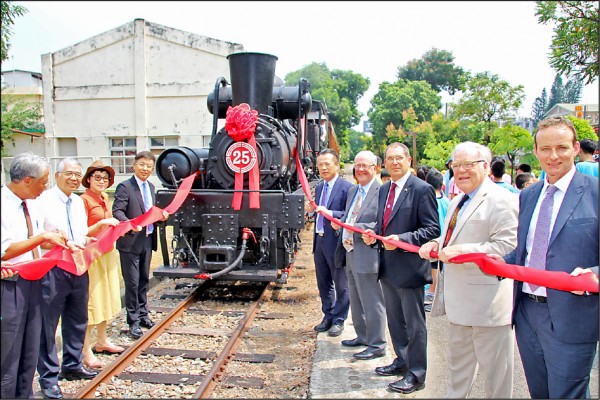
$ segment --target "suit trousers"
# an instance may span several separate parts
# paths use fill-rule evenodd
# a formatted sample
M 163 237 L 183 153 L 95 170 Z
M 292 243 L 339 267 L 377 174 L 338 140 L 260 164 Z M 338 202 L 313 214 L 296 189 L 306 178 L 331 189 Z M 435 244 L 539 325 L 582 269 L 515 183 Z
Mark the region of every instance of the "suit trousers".
M 125 306 L 127 314 L 127 323 L 130 325 L 141 320 L 140 319 L 148 315 L 147 302 L 147 295 L 149 284 L 150 267 L 152 254 L 152 236 L 145 236 L 143 250 L 139 253 L 120 251 L 120 259 L 122 274 L 124 280 L 125 290 Z
M 41 281 L 30 281 L 19 277 L 16 281 L 0 280 L 1 298 L 1 343 L 0 351 L 1 357 L 0 398 L 27 398 L 32 397 L 32 384 L 36 368 L 40 346 L 40 337 L 42 324 L 41 309 Z
M 61 369 L 66 372 L 82 369 L 82 352 L 88 318 L 88 305 L 89 279 L 87 271 L 79 277 L 55 266 L 42 279 L 42 330 L 37 370 L 40 376 L 39 381 L 41 387 L 45 389 L 58 384 L 59 364 L 55 338 L 59 319 L 61 319 L 61 332 L 63 344 L 62 363 Z
M 385 307 L 387 316 L 388 328 L 396 356 L 395 365 L 400 366 L 406 366 L 411 374 L 416 378 L 418 383 L 425 383 L 427 364 L 427 335 L 424 305 L 424 285 L 416 288 L 398 288 L 387 277 L 381 277 L 381 285 L 385 302 Z
M 348 280 L 350 303 L 350 310 L 355 331 L 359 342 L 368 345 L 370 350 L 374 350 L 381 351 L 385 349 L 387 344 L 385 332 L 386 324 L 385 308 L 383 294 L 377 272 L 369 273 L 358 273 L 354 264 L 354 251 L 346 253 L 346 263 L 348 270 Z
M 446 398 L 467 398 L 470 394 L 478 372 L 484 379 L 485 398 L 511 398 L 513 386 L 514 356 L 514 335 L 510 325 L 494 327 L 464 326 L 450 323 L 448 331 L 448 364 L 449 374 Z
M 314 258 L 317 282 L 322 305 L 322 311 L 324 315 L 324 319 L 335 324 L 343 325 L 348 315 L 350 303 L 346 268 L 335 268 L 333 251 L 329 255 L 323 243 L 323 237 L 316 235 L 315 242 Z
M 515 314 L 515 328 L 517 343 L 522 361 L 526 379 L 531 397 L 535 399 L 564 398 L 590 398 L 589 384 L 591 371 L 596 351 L 597 342 L 583 343 L 567 343 L 557 338 L 553 330 L 547 303 L 537 303 L 526 297 L 522 297 L 518 304 Z

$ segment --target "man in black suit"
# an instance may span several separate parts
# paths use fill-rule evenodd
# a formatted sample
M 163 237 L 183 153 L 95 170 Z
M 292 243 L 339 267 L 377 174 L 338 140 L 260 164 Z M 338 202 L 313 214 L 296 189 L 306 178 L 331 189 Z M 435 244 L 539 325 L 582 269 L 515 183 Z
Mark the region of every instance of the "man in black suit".
M 147 295 L 152 251 L 157 249 L 157 236 L 154 224 L 150 224 L 143 229 L 140 225 L 117 240 L 116 247 L 119 251 L 121 267 L 125 285 L 125 304 L 130 336 L 135 339 L 140 338 L 143 334 L 140 327 L 150 328 L 155 324 L 148 315 L 147 302 Z M 155 187 L 148 179 L 154 170 L 155 164 L 155 157 L 150 151 L 143 151 L 136 154 L 133 167 L 134 175 L 128 180 L 121 182 L 116 188 L 113 206 L 113 216 L 120 221 L 126 221 L 142 215 L 155 204 Z M 168 213 L 163 212 L 164 219 L 168 219 Z
M 345 268 L 336 266 L 334 261 L 338 238 L 338 232 L 333 229 L 330 221 L 317 213 L 315 221 L 313 249 L 317 283 L 322 304 L 323 320 L 313 328 L 319 332 L 329 331 L 329 336 L 338 336 L 342 333 L 349 309 L 349 299 L 348 280 Z M 339 167 L 339 155 L 333 149 L 323 149 L 316 160 L 320 176 L 324 179 L 316 186 L 315 199 L 318 205 L 316 211 L 323 211 L 332 216 L 339 219 L 344 215 L 348 191 L 353 185 L 338 175 Z M 316 209 L 309 206 L 306 211 L 312 212 Z
M 403 378 L 388 385 L 392 390 L 406 394 L 423 389 L 426 375 L 427 359 L 426 351 L 427 339 L 424 304 L 424 285 L 432 282 L 430 262 L 420 258 L 418 254 L 405 251 L 385 243 L 384 248 L 380 248 L 380 278 L 384 296 L 389 330 L 396 357 L 391 365 L 375 368 L 376 374 L 387 376 L 402 375 Z M 387 238 L 398 240 L 414 245 L 420 246 L 438 237 L 440 232 L 435 191 L 432 186 L 409 173 L 411 159 L 408 147 L 400 143 L 391 143 L 385 153 L 385 167 L 390 172 L 391 180 L 380 187 L 377 221 L 375 232 Z M 367 245 L 374 245 L 375 239 L 365 234 L 362 238 Z

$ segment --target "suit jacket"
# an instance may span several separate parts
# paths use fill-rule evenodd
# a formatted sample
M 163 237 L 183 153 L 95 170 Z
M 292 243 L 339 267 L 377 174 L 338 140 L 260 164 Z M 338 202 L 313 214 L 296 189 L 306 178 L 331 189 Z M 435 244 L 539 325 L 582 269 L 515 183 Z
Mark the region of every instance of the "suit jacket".
M 353 185 L 346 180 L 338 176 L 329 196 L 326 208 L 332 211 L 334 218 L 338 219 L 343 218 L 348 191 Z M 323 222 L 324 232 L 323 239 L 323 244 L 327 250 L 325 253 L 331 255 L 332 264 L 335 254 L 339 233 L 331 227 L 331 223 L 328 219 L 324 218 Z M 321 181 L 317 186 L 315 192 L 315 199 L 319 200 L 324 186 L 324 181 Z M 316 220 L 315 218 L 313 248 L 313 254 L 315 250 L 316 238 Z
M 399 240 L 419 246 L 438 237 L 440 233 L 436 196 L 434 188 L 411 173 L 394 206 L 386 231 L 385 236 L 395 234 L 399 236 Z M 416 288 L 432 282 L 430 261 L 421 259 L 418 254 L 398 249 L 388 251 L 379 244 L 380 260 L 380 277 L 387 277 L 397 288 Z M 383 215 L 391 182 L 386 182 L 379 190 L 377 221 L 375 232 L 381 234 L 383 222 Z
M 484 274 L 475 263 L 454 264 L 448 263 L 444 269 L 444 298 L 447 317 L 450 322 L 460 325 L 489 327 L 509 325 L 511 320 L 513 280 L 508 279 L 498 280 L 497 276 Z M 518 198 L 486 178 L 473 198 L 462 212 L 447 246 L 460 245 L 464 253 L 480 252 L 497 254 L 503 256 L 516 248 L 517 237 Z M 441 249 L 449 223 L 457 206 L 465 194 L 460 194 L 453 199 L 449 207 L 442 234 L 437 240 Z
M 112 211 L 113 217 L 121 221 L 126 221 L 139 216 L 145 213 L 145 207 L 141 191 L 134 176 L 118 184 L 115 193 Z M 138 232 L 130 231 L 116 241 L 116 248 L 120 251 L 139 253 L 144 249 L 144 241 L 146 234 L 145 228 Z M 155 223 L 152 235 L 152 250 L 157 251 L 157 228 Z M 152 198 L 152 203 L 155 204 L 155 186 L 147 180 Z
M 378 273 L 379 269 L 379 258 L 377 248 L 366 245 L 362 239 L 361 234 L 353 233 L 354 250 L 353 248 L 354 265 L 357 273 Z M 380 183 L 375 179 L 371 185 L 364 199 L 360 210 L 355 221 L 354 226 L 364 230 L 374 228 L 377 220 L 378 198 Z M 341 267 L 346 254 L 346 250 L 342 244 L 343 238 L 342 229 L 340 231 L 336 253 L 336 266 Z M 350 188 L 348 192 L 345 211 L 344 210 L 345 220 L 349 218 L 350 208 L 360 186 L 357 184 Z
M 599 266 L 598 203 L 598 178 L 576 172 L 566 192 L 549 240 L 545 270 L 571 273 L 577 267 L 586 268 Z M 580 296 L 563 291 L 547 288 L 547 303 L 554 332 L 560 340 L 569 343 L 582 343 L 598 341 L 599 299 L 597 295 L 587 296 Z M 524 265 L 526 256 L 526 242 L 532 215 L 545 182 L 541 181 L 522 191 L 520 196 L 520 207 L 518 231 L 518 243 L 516 249 L 505 257 L 506 263 Z M 522 289 L 523 283 L 515 280 L 514 293 L 514 311 L 523 295 Z

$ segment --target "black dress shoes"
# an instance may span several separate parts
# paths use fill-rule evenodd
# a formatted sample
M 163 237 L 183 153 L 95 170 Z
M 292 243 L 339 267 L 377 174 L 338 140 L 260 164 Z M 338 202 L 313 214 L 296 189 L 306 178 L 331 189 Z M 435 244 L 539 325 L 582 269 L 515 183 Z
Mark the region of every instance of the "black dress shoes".
M 140 339 L 138 338 L 142 337 L 143 333 L 140 327 L 140 323 L 138 322 L 131 324 L 128 331 L 129 336 L 135 339 Z
M 393 362 L 391 365 L 380 367 L 375 368 L 375 370 L 376 374 L 384 376 L 390 376 L 403 375 L 403 376 L 408 372 L 408 368 L 405 366 L 407 365 L 399 366 Z
M 346 340 L 342 340 L 341 343 L 343 346 L 350 347 L 364 346 L 366 344 L 361 343 L 358 339 L 359 338 L 353 338 L 355 339 Z
M 373 350 L 368 348 L 360 352 L 353 354 L 353 357 L 359 360 L 368 360 L 380 357 L 383 357 L 385 354 L 385 350 Z
M 406 377 L 398 381 L 388 384 L 388 386 L 391 390 L 405 394 L 409 394 L 415 391 L 421 390 L 425 388 L 425 383 L 418 383 L 416 377 L 409 373 Z
M 323 320 L 323 321 L 314 327 L 314 330 L 318 332 L 324 332 L 328 331 L 331 327 L 332 326 L 332 322 L 331 321 Z
M 81 367 L 80 369 L 72 371 L 61 371 L 59 374 L 59 379 L 65 379 L 70 381 L 77 380 L 89 380 L 94 378 L 98 373 L 97 371 L 92 371 L 88 370 L 84 367 Z
M 63 394 L 59 386 L 58 385 L 54 385 L 49 388 L 44 389 L 44 388 L 41 389 L 43 397 L 43 398 L 48 399 L 61 399 L 63 398 Z
M 146 328 L 151 328 L 156 324 L 148 317 L 144 317 L 140 319 L 140 326 Z

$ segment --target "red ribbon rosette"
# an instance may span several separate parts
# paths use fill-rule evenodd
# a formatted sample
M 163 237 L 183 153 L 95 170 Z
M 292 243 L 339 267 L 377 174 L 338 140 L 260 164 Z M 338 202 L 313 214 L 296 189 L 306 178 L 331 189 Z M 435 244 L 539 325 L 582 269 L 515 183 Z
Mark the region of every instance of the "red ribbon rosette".
M 227 108 L 225 128 L 229 136 L 236 142 L 246 142 L 250 147 L 250 149 L 240 149 L 235 151 L 247 153 L 242 157 L 236 157 L 236 162 L 243 165 L 236 164 L 232 169 L 235 173 L 234 190 L 235 190 L 232 202 L 232 207 L 236 210 L 240 210 L 243 196 L 243 183 L 245 170 L 249 170 L 249 207 L 255 209 L 260 208 L 259 182 L 260 174 L 257 157 L 256 141 L 254 134 L 258 120 L 258 112 L 245 103 L 236 106 Z M 230 160 L 226 163 L 232 168 Z M 229 150 L 226 157 L 230 157 Z

